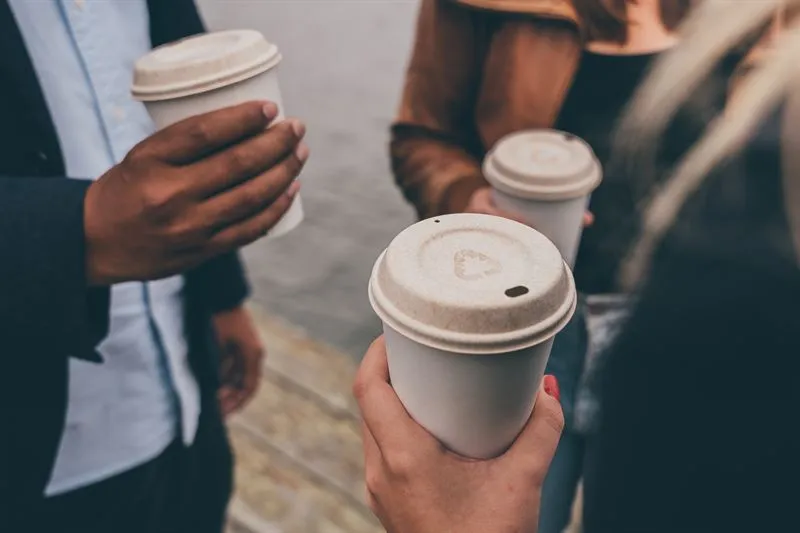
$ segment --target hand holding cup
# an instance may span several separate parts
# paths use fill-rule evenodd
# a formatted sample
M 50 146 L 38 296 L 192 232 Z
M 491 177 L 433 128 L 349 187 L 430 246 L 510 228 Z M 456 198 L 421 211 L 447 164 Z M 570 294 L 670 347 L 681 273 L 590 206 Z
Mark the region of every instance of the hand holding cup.
M 486 461 L 477 461 L 466 459 L 445 450 L 438 441 L 412 420 L 389 384 L 389 374 L 385 344 L 381 337 L 372 345 L 364 358 L 354 386 L 354 392 L 362 413 L 368 503 L 389 533 L 516 533 L 522 531 L 534 531 L 538 522 L 541 488 L 558 443 L 563 424 L 563 416 L 557 398 L 540 389 L 531 418 L 510 449 L 500 457 Z
M 133 148 L 126 158 L 89 187 L 84 204 L 87 276 L 91 285 L 104 285 L 133 280 L 158 279 L 182 272 L 219 254 L 231 251 L 250 243 L 269 232 L 289 208 L 297 191 L 296 179 L 308 156 L 308 149 L 300 142 L 306 130 L 299 121 L 289 120 L 268 128 L 277 115 L 276 105 L 263 102 L 250 102 L 184 120 L 160 131 Z

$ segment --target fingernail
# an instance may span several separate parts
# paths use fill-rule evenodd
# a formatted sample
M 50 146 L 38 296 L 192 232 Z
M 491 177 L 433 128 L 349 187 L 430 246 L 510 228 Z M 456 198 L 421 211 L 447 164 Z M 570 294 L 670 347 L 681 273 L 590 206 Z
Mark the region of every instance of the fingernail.
M 544 391 L 550 396 L 555 398 L 558 401 L 560 401 L 560 392 L 558 382 L 555 376 L 551 375 L 544 375 L 543 385 Z
M 309 156 L 309 150 L 308 146 L 304 143 L 300 143 L 295 151 L 295 156 L 301 163 L 305 163 Z
M 288 188 L 286 191 L 286 194 L 290 199 L 295 197 L 296 196 L 300 189 L 300 182 L 298 181 L 294 181 Z
M 303 123 L 296 119 L 292 119 L 289 121 L 295 134 L 298 138 L 302 138 L 304 136 L 306 129 Z
M 263 112 L 266 118 L 271 121 L 277 116 L 278 112 L 278 108 L 276 104 L 272 102 L 266 102 L 263 107 Z

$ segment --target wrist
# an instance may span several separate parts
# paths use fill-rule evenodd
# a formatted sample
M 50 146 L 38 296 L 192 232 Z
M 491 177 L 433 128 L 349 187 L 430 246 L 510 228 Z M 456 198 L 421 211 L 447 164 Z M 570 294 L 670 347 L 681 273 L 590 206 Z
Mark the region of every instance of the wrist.
M 94 183 L 87 188 L 83 203 L 84 249 L 84 258 L 86 278 L 87 285 L 91 287 L 97 287 L 111 284 L 110 276 L 103 267 L 104 261 L 101 259 L 102 255 L 98 250 L 103 247 L 100 246 L 93 214 L 94 197 L 96 185 Z

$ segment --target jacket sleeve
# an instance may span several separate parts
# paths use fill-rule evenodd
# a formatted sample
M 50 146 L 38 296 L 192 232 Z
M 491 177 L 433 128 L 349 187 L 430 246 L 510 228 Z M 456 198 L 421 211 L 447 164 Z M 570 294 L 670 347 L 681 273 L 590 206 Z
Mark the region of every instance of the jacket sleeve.
M 393 173 L 407 200 L 414 205 L 421 218 L 462 211 L 475 190 L 487 184 L 482 175 L 481 166 L 482 150 L 474 122 L 475 106 L 480 85 L 481 67 L 487 31 L 484 17 L 478 12 L 457 5 L 449 0 L 422 0 L 413 50 L 405 81 L 398 117 L 392 127 L 390 149 Z
M 91 182 L 70 179 L 22 178 L 0 177 L 0 299 L 0 323 L 5 349 L 12 353 L 51 353 L 55 356 L 69 355 L 87 360 L 100 361 L 95 348 L 108 332 L 109 288 L 88 288 L 85 267 L 85 239 L 83 219 L 83 203 L 86 190 Z
M 196 302 L 200 304 L 212 314 L 234 308 L 242 304 L 249 295 L 250 290 L 243 265 L 238 253 L 229 253 L 217 257 L 205 263 L 186 274 L 187 284 L 192 286 L 197 297 Z
M 155 47 L 201 33 L 206 31 L 204 23 L 194 0 L 148 0 L 150 19 L 150 29 L 152 44 Z

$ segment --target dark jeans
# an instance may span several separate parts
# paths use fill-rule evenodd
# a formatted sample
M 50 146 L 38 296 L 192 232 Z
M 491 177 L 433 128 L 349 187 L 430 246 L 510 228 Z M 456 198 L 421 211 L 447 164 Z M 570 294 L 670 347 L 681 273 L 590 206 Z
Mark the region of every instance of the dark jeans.
M 541 499 L 539 533 L 561 533 L 570 522 L 572 506 L 577 487 L 582 474 L 585 449 L 585 436 L 574 431 L 573 424 L 576 398 L 585 364 L 587 345 L 587 335 L 585 318 L 580 307 L 572 320 L 556 337 L 545 373 L 554 375 L 558 379 L 561 396 L 561 402 L 565 417 L 566 426 L 544 484 Z
M 87 487 L 46 499 L 41 517 L 43 525 L 34 531 L 66 533 L 222 533 L 224 526 L 226 510 L 232 489 L 232 456 L 224 425 L 215 405 L 203 412 L 195 441 L 188 449 L 179 441 L 173 443 L 157 458 L 132 470 Z

